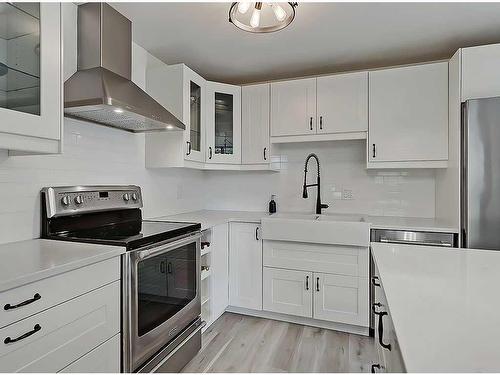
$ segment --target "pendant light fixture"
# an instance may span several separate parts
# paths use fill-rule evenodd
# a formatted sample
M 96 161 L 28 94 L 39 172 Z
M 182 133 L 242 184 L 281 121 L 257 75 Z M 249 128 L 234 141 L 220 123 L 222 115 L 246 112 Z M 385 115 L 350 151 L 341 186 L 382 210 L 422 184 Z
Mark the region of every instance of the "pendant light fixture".
M 233 2 L 229 11 L 229 21 L 237 27 L 245 31 L 256 33 L 267 33 L 281 30 L 290 24 L 295 19 L 295 9 L 299 3 L 296 2 Z

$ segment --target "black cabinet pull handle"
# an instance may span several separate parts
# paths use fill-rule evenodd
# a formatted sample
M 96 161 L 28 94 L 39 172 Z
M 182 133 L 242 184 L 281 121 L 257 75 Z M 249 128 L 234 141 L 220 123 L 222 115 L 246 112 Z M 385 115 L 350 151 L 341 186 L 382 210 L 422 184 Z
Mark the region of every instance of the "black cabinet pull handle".
M 255 237 L 258 242 L 259 240 L 258 233 L 259 227 L 256 227 L 255 233 Z
M 321 115 L 319 120 L 321 121 L 319 121 L 320 125 L 320 130 L 324 129 L 323 128 L 323 118 Z
M 166 262 L 162 261 L 160 263 L 160 273 L 165 273 L 165 263 Z
M 201 242 L 201 249 L 204 249 L 206 247 L 210 247 L 210 242 L 206 241 L 205 242 Z
M 376 156 L 376 146 L 374 143 L 372 146 L 372 153 L 374 159 Z
M 380 279 L 376 276 L 373 276 L 371 279 L 373 285 L 379 287 L 381 286 L 381 284 L 376 282 L 376 280 Z
M 306 289 L 308 292 L 309 288 L 309 276 L 306 276 Z
M 371 373 L 376 373 L 376 369 L 381 369 L 381 365 L 379 364 L 372 364 L 371 367 Z
M 384 311 L 382 312 L 375 313 L 379 315 L 378 332 L 379 339 L 379 343 L 382 347 L 391 351 L 391 344 L 387 344 L 383 343 L 383 316 L 388 315 L 388 313 Z
M 168 262 L 167 267 L 167 273 L 171 274 L 172 272 L 172 263 L 170 262 Z
M 309 126 L 310 124 L 310 130 L 313 130 L 313 126 L 312 121 L 313 123 L 313 119 L 314 118 L 310 117 Z
M 41 299 L 41 295 L 38 293 L 36 293 L 33 297 L 33 298 L 26 300 L 18 304 L 14 305 L 8 304 L 4 305 L 4 310 L 10 310 L 25 306 L 30 304 L 36 301 Z
M 316 279 L 316 291 L 319 292 L 320 290 L 320 285 L 319 281 L 320 279 L 318 276 Z
M 187 143 L 188 149 L 186 155 L 190 155 L 191 153 L 191 142 L 189 141 L 185 142 Z
M 267 151 L 267 147 L 264 147 L 263 154 L 264 160 L 267 160 L 266 151 Z
M 209 147 L 209 159 L 212 159 L 212 147 Z
M 373 303 L 372 306 L 372 312 L 377 315 L 379 315 L 379 313 L 380 312 L 376 311 L 376 307 L 380 307 L 383 305 L 380 303 Z
M 32 335 L 41 330 L 41 326 L 38 324 L 36 324 L 32 330 L 18 337 L 13 339 L 10 337 L 5 338 L 4 343 L 4 344 L 8 344 L 16 342 L 24 339 Z

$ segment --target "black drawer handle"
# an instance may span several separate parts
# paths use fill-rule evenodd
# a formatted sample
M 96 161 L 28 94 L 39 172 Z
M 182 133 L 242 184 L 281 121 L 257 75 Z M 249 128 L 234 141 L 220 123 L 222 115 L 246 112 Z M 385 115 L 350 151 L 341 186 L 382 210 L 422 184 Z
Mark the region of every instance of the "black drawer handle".
M 259 232 L 259 227 L 256 227 L 255 234 L 255 238 L 258 242 L 259 241 L 258 230 Z
M 311 116 L 310 118 L 309 124 L 310 126 L 310 130 L 313 130 L 313 124 L 312 121 L 313 123 L 313 119 Z
M 376 156 L 376 146 L 374 143 L 372 146 L 372 153 L 374 159 Z
M 13 343 L 24 339 L 32 335 L 41 330 L 41 326 L 38 324 L 36 324 L 32 330 L 14 339 L 13 339 L 10 337 L 5 338 L 4 343 L 7 344 Z
M 379 370 L 381 369 L 381 365 L 379 364 L 372 364 L 371 367 L 371 373 L 376 373 L 376 369 L 380 369 Z
M 382 285 L 379 283 L 377 283 L 377 280 L 380 279 L 376 276 L 373 276 L 371 279 L 373 285 L 379 287 Z
M 267 147 L 264 147 L 263 152 L 263 157 L 266 162 L 267 160 L 267 154 L 266 156 Z
M 306 289 L 308 292 L 309 288 L 309 276 L 306 276 Z
M 191 143 L 190 141 L 185 142 L 187 143 L 188 149 L 186 155 L 190 155 L 191 153 L 192 148 Z
M 319 292 L 320 290 L 320 279 L 318 276 L 316 279 L 316 291 Z
M 201 249 L 204 249 L 206 247 L 210 247 L 210 242 L 206 241 L 206 242 L 204 241 L 202 242 L 201 243 Z
M 382 347 L 391 351 L 391 344 L 387 344 L 383 343 L 383 330 L 384 332 L 383 325 L 383 316 L 388 315 L 388 313 L 386 312 L 381 312 L 377 313 L 379 315 L 378 332 L 379 339 L 379 343 Z
M 41 299 L 41 295 L 38 293 L 36 293 L 33 297 L 32 299 L 29 299 L 18 304 L 14 305 L 8 304 L 4 305 L 4 310 L 10 310 L 18 308 L 24 306 L 28 305 L 36 301 Z
M 212 147 L 209 147 L 209 159 L 211 160 L 213 155 L 212 151 Z

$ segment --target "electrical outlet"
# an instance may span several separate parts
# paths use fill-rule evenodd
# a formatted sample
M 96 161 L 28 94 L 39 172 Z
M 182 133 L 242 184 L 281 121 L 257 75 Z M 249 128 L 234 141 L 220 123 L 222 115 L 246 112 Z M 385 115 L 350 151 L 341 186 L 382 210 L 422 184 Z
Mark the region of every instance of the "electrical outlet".
M 351 200 L 353 199 L 353 195 L 352 190 L 348 189 L 343 189 L 342 194 L 342 199 L 345 200 Z

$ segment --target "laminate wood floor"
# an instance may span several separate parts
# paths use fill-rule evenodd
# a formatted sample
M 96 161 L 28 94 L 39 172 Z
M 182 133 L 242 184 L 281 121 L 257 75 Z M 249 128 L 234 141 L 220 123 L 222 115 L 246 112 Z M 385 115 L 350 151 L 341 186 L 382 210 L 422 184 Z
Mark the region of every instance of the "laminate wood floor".
M 184 368 L 183 372 L 363 372 L 369 372 L 371 364 L 375 362 L 376 355 L 372 338 L 335 331 L 225 312 L 203 335 L 202 349 L 192 361 Z

